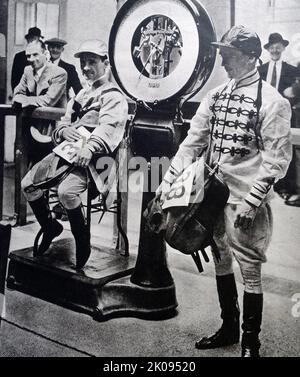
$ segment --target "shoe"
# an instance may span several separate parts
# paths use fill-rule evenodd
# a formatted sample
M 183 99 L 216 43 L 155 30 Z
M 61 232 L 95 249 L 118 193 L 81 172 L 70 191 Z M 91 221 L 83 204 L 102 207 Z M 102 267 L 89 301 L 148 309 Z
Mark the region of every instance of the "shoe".
M 195 349 L 213 349 L 227 346 L 239 343 L 240 334 L 239 323 L 234 322 L 230 324 L 223 323 L 220 329 L 214 334 L 208 337 L 204 337 L 195 343 Z
M 284 190 L 279 191 L 277 192 L 280 197 L 284 200 L 290 199 L 288 198 L 291 196 L 290 193 Z
M 51 223 L 47 226 L 47 229 L 43 230 L 43 237 L 39 247 L 38 247 L 37 251 L 34 252 L 34 256 L 42 256 L 49 248 L 53 240 L 60 235 L 63 231 L 63 227 L 57 220 L 53 219 Z
M 242 353 L 241 357 L 244 358 L 260 358 L 260 354 L 259 352 L 260 346 L 260 342 L 256 340 L 257 341 L 253 341 L 251 347 L 250 345 L 242 347 Z M 248 343 L 250 344 L 250 342 L 248 339 Z
M 222 326 L 217 332 L 210 336 L 204 337 L 195 343 L 195 347 L 198 349 L 212 349 L 232 345 L 239 342 L 240 334 L 240 324 L 239 319 L 240 313 L 238 303 L 238 298 L 234 274 L 230 274 L 223 276 L 216 276 L 218 295 L 221 308 L 221 317 L 223 320 Z
M 285 199 L 285 204 L 289 206 L 300 207 L 300 195 L 294 195 L 290 196 L 286 201 Z

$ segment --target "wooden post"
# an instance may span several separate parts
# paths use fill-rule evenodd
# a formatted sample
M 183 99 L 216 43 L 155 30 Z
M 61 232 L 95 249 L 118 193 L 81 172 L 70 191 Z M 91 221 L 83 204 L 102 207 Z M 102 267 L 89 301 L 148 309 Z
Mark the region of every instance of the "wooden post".
M 6 276 L 8 257 L 9 249 L 11 234 L 11 226 L 9 225 L 5 225 L 0 224 L 0 237 L 1 241 L 0 248 L 0 327 L 1 325 L 1 318 L 5 316 L 5 294 Z
M 236 3 L 235 5 L 235 0 L 230 0 L 230 24 L 232 28 L 235 24 L 235 9 L 236 7 L 235 8 Z
M 120 194 L 121 200 L 121 225 L 123 230 L 127 235 L 128 225 L 128 187 L 128 161 L 130 157 L 130 153 L 128 137 L 127 136 L 122 146 L 124 155 L 125 159 L 121 159 L 119 162 L 119 167 L 118 172 L 119 176 L 118 179 L 122 181 L 120 187 L 125 185 L 126 190 L 121 190 Z M 120 249 L 123 250 L 125 249 L 124 239 L 119 235 L 120 243 Z M 127 183 L 124 185 L 125 181 Z
M 3 212 L 3 193 L 4 175 L 4 132 L 5 122 L 5 118 L 3 114 L 0 114 L 0 220 L 2 220 Z
M 24 142 L 24 119 L 22 114 L 18 114 L 16 120 L 16 130 L 15 153 L 15 212 L 16 224 L 21 226 L 26 224 L 27 206 L 27 202 L 21 190 L 21 182 L 26 173 L 27 169 L 28 160 L 27 153 Z

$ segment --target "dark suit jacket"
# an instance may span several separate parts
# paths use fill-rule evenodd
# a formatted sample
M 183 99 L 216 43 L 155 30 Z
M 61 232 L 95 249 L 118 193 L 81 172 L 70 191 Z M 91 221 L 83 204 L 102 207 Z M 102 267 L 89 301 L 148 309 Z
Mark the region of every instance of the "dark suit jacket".
M 72 88 L 73 89 L 75 94 L 77 94 L 82 88 L 75 66 L 71 64 L 67 63 L 62 60 L 60 60 L 58 65 L 66 71 L 68 76 L 67 81 L 67 96 L 68 96 L 70 88 Z
M 15 88 L 19 83 L 24 72 L 24 68 L 29 64 L 26 57 L 25 50 L 16 54 L 14 58 L 12 67 L 11 76 L 11 84 L 12 90 L 13 92 Z
M 296 77 L 299 76 L 299 72 L 298 68 L 285 62 L 282 62 L 282 67 L 280 79 L 278 89 L 279 93 L 283 95 L 284 90 L 292 85 L 295 80 Z M 269 62 L 268 62 L 259 67 L 259 71 L 261 75 L 262 79 L 266 81 L 268 72 Z

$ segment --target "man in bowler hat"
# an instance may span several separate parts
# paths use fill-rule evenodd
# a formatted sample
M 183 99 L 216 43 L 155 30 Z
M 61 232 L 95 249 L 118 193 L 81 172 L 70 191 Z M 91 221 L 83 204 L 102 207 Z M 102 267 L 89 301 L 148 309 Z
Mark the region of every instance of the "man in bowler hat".
M 24 68 L 30 64 L 27 59 L 26 55 L 25 50 L 23 50 L 15 55 L 13 62 L 11 76 L 11 84 L 12 90 L 13 92 L 15 88 L 19 83 L 23 74 L 24 70 Z M 25 37 L 27 44 L 36 40 L 42 39 L 43 37 L 41 34 L 41 30 L 37 27 L 33 27 L 29 28 L 28 32 L 25 36 Z
M 297 75 L 298 69 L 282 60 L 282 55 L 286 47 L 290 44 L 288 40 L 283 39 L 282 34 L 277 33 L 270 34 L 268 43 L 264 45 L 264 48 L 268 50 L 271 60 L 260 67 L 260 73 L 262 78 L 278 90 L 280 94 L 284 95 L 284 90 L 292 85 Z
M 281 95 L 285 96 L 285 90 L 292 86 L 297 76 L 299 76 L 299 72 L 297 68 L 283 61 L 282 55 L 289 44 L 289 41 L 283 38 L 281 34 L 277 33 L 270 34 L 268 43 L 263 46 L 270 53 L 270 61 L 262 65 L 259 70 L 262 78 L 264 80 L 277 89 Z M 274 190 L 285 200 L 286 205 L 295 190 L 295 177 L 294 164 L 291 165 L 285 177 L 274 185 Z M 294 116 L 292 116 L 292 122 L 291 120 L 292 128 L 295 121 Z
M 68 100 L 72 96 L 70 93 L 70 89 L 73 89 L 75 96 L 82 88 L 76 69 L 74 65 L 68 63 L 61 59 L 61 56 L 64 50 L 64 46 L 68 43 L 64 40 L 59 38 L 52 38 L 45 41 L 49 51 L 50 55 L 50 59 L 52 63 L 62 68 L 66 71 L 68 76 L 67 81 L 67 94 Z

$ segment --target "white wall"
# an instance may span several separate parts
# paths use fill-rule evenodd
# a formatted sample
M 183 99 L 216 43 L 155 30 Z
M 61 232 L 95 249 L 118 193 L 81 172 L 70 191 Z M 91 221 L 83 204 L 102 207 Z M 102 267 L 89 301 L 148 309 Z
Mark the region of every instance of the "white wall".
M 116 12 L 116 7 L 117 5 L 116 0 L 69 0 L 67 4 L 66 15 L 66 35 L 63 36 L 68 42 L 65 48 L 64 56 L 65 60 L 75 65 L 79 73 L 80 71 L 79 60 L 73 57 L 81 42 L 87 39 L 101 39 L 108 43 L 109 34 Z
M 207 0 L 201 0 L 202 4 L 207 11 L 211 18 L 216 30 L 217 38 L 219 41 L 222 36 L 230 27 L 230 0 L 213 0 L 215 1 Z M 200 101 L 207 92 L 215 87 L 219 85 L 227 79 L 227 76 L 224 70 L 221 66 L 221 62 L 218 53 L 217 58 L 214 69 L 211 76 L 206 85 L 202 89 L 191 101 Z
M 289 40 L 290 44 L 286 49 L 283 59 L 292 64 L 297 64 L 300 60 L 300 0 L 278 0 L 274 1 L 266 0 L 236 0 L 236 23 L 250 27 L 258 33 L 264 46 L 268 41 L 269 33 L 278 32 L 282 34 L 283 38 Z M 264 48 L 262 58 L 265 63 L 269 58 L 268 53 Z
M 64 56 L 68 62 L 71 62 L 76 65 L 78 72 L 80 71 L 78 61 L 79 60 L 72 57 L 80 42 L 89 38 L 100 38 L 108 42 L 109 32 L 115 16 L 117 8 L 124 4 L 127 0 L 69 0 L 67 6 L 67 25 L 65 39 L 69 42 L 65 49 Z M 216 29 L 217 35 L 219 39 L 230 26 L 230 0 L 202 0 L 201 2 L 211 17 Z M 226 74 L 222 68 L 218 57 L 212 76 L 206 85 L 197 96 L 191 100 L 199 101 L 207 91 L 218 85 L 226 79 Z

